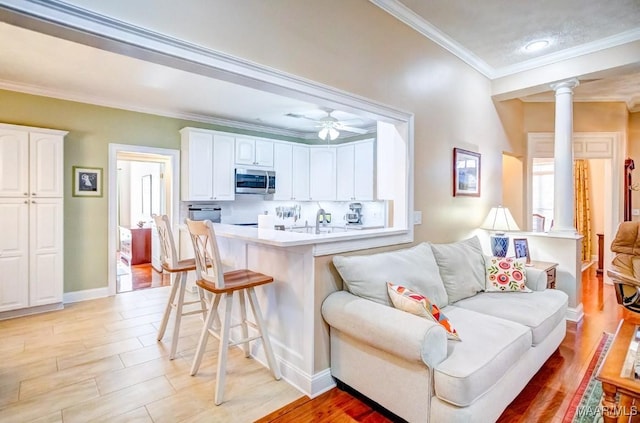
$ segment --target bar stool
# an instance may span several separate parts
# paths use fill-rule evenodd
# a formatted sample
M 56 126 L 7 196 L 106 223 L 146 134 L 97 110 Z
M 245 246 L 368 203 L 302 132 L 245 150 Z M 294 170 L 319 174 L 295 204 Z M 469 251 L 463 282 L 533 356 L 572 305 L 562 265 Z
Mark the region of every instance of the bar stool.
M 161 253 L 161 261 L 163 270 L 171 274 L 175 275 L 172 284 L 172 288 L 158 333 L 157 340 L 161 341 L 164 336 L 168 322 L 172 309 L 175 309 L 175 317 L 171 347 L 169 358 L 174 360 L 177 347 L 182 316 L 201 313 L 204 315 L 207 309 L 202 289 L 198 288 L 199 300 L 185 302 L 184 300 L 188 271 L 196 271 L 195 259 L 178 260 L 175 245 L 174 239 L 169 220 L 166 215 L 159 216 L 154 214 L 153 216 L 160 239 Z M 200 309 L 183 312 L 184 306 L 200 303 Z
M 256 296 L 254 287 L 274 282 L 273 278 L 264 274 L 245 269 L 223 272 L 222 264 L 213 226 L 211 221 L 194 221 L 186 220 L 194 248 L 197 280 L 196 284 L 204 290 L 213 293 L 216 297 L 208 312 L 201 334 L 191 370 L 191 375 L 195 375 L 198 371 L 207 342 L 209 333 L 220 340 L 219 347 L 215 394 L 215 404 L 219 405 L 223 402 L 224 386 L 226 374 L 226 364 L 228 347 L 241 344 L 246 358 L 250 355 L 248 342 L 261 338 L 270 371 L 276 380 L 281 380 L 281 375 L 272 348 L 265 323 Z M 232 312 L 233 295 L 237 291 L 240 307 L 241 321 L 238 325 L 230 326 Z M 242 339 L 236 340 L 230 340 L 230 329 L 237 326 L 241 327 Z M 245 298 L 246 293 L 255 318 L 255 323 L 247 320 Z M 218 328 L 217 322 L 218 318 L 217 307 L 219 303 L 224 303 L 224 313 L 222 327 Z M 248 325 L 257 330 L 258 334 L 254 336 L 248 336 Z M 205 265 L 211 263 L 210 268 Z

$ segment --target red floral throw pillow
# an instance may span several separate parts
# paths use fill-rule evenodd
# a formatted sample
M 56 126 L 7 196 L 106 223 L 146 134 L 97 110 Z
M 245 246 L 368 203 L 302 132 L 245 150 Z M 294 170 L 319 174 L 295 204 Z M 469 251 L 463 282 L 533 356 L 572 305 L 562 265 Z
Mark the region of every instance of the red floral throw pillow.
M 485 291 L 490 292 L 532 292 L 526 285 L 526 258 L 500 257 L 485 257 L 486 282 L 485 287 Z
M 427 318 L 443 326 L 447 332 L 448 339 L 460 341 L 461 340 L 456 330 L 451 324 L 448 318 L 441 312 L 439 308 L 426 297 L 420 294 L 416 293 L 405 287 L 388 282 L 387 285 L 390 298 L 395 308 L 414 314 L 418 316 Z

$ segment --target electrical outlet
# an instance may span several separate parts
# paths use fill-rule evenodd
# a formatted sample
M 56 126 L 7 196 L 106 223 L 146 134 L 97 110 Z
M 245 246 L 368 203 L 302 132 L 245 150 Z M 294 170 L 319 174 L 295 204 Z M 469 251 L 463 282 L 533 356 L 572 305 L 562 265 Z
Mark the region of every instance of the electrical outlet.
M 413 214 L 413 221 L 414 225 L 417 225 L 422 224 L 422 212 L 420 211 L 414 211 Z
M 635 216 L 640 216 L 640 209 L 632 209 L 632 215 Z

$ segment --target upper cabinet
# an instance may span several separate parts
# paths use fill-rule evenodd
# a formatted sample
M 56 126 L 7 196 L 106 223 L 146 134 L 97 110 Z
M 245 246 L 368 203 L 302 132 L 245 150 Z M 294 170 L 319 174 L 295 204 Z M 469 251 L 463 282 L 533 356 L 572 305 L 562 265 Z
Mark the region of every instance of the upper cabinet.
M 0 130 L 0 197 L 25 197 L 29 196 L 63 198 L 63 140 L 66 132 L 36 128 L 29 128 L 19 129 L 12 125 L 1 125 Z
M 336 200 L 336 148 L 325 146 L 312 146 L 310 149 L 309 181 L 310 191 L 310 200 L 315 201 L 332 201 Z
M 251 166 L 272 167 L 274 166 L 274 142 L 269 140 L 241 137 L 235 137 L 235 163 L 239 165 Z
M 374 144 L 373 140 L 368 140 L 357 142 L 341 145 L 336 148 L 336 176 L 337 180 L 336 197 L 337 201 L 370 201 L 374 199 Z
M 309 201 L 309 147 L 305 145 L 298 145 L 291 143 L 274 143 L 274 169 L 276 173 L 276 191 L 273 197 L 274 200 L 284 200 Z
M 181 132 L 181 198 L 186 201 L 235 200 L 234 179 L 234 137 L 227 134 L 192 128 L 183 128 Z

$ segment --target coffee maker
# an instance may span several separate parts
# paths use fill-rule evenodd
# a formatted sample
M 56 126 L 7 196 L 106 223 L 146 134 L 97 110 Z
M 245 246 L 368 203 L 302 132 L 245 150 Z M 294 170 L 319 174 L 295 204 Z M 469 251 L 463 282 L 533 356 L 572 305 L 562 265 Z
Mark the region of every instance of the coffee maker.
M 345 215 L 345 219 L 348 224 L 355 225 L 362 224 L 362 203 L 350 203 L 349 208 L 350 212 Z

